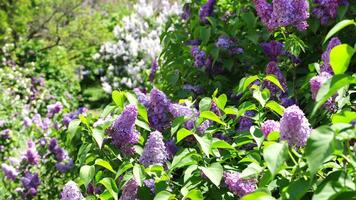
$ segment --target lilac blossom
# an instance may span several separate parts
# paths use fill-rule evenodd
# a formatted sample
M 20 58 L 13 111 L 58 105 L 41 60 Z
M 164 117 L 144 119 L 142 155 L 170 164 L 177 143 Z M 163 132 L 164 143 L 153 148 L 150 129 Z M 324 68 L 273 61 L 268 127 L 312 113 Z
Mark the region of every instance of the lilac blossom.
M 256 186 L 257 180 L 255 179 L 244 179 L 239 176 L 241 176 L 240 173 L 236 172 L 225 172 L 224 175 L 224 181 L 229 190 L 236 195 L 241 198 L 243 196 L 252 192 L 256 190 L 257 186 L 257 184 Z
M 138 200 L 137 195 L 139 185 L 138 184 L 135 179 L 130 179 L 126 184 L 119 199 L 120 200 Z
M 253 124 L 253 122 L 251 118 L 251 117 L 255 116 L 255 111 L 254 111 L 248 110 L 250 111 L 246 111 L 244 116 L 242 116 L 239 120 L 239 127 L 237 131 L 239 132 L 248 131 Z
M 322 72 L 320 75 L 312 77 L 309 82 L 310 83 L 310 87 L 313 101 L 314 100 L 316 100 L 317 95 L 320 88 L 327 80 L 331 78 L 331 76 L 330 74 L 326 72 Z M 328 99 L 327 100 L 324 104 L 323 106 L 327 108 L 330 112 L 336 112 L 336 94 Z
M 148 116 L 150 124 L 151 127 L 157 130 L 162 132 L 167 128 L 170 126 L 170 117 L 169 108 L 170 102 L 166 96 L 163 92 L 155 88 L 151 90 L 150 96 L 150 100 L 147 106 Z
M 261 126 L 261 130 L 265 137 L 267 137 L 270 133 L 275 131 L 279 131 L 280 127 L 280 126 L 279 122 L 272 120 L 266 120 Z
M 83 200 L 85 199 L 82 194 L 80 190 L 80 189 L 75 182 L 71 181 L 68 181 L 63 188 L 63 191 L 61 193 L 61 200 Z
M 133 90 L 137 97 L 139 102 L 143 105 L 147 107 L 148 106 L 149 98 L 143 91 L 140 90 L 142 89 L 136 88 Z
M 169 111 L 175 119 L 176 118 L 181 117 L 185 117 L 189 119 L 184 123 L 186 129 L 191 130 L 193 129 L 195 125 L 195 121 L 197 118 L 199 114 L 199 113 L 195 108 L 191 108 L 183 105 L 177 104 L 170 104 L 169 107 Z
M 201 44 L 201 41 L 196 39 L 194 40 L 190 40 L 185 43 L 186 45 L 191 46 L 197 46 Z
M 200 47 L 194 46 L 193 46 L 191 50 L 191 55 L 192 55 L 194 59 L 194 63 L 196 67 L 201 68 L 205 66 L 206 57 L 206 53 L 199 48 Z
M 140 158 L 140 163 L 147 167 L 151 165 L 162 165 L 168 160 L 168 156 L 162 134 L 158 131 L 153 131 L 155 132 L 151 132 L 149 137 L 146 143 L 144 148 L 143 153 Z
M 17 177 L 19 173 L 18 172 L 14 167 L 6 164 L 7 163 L 2 163 L 1 166 L 2 169 L 6 178 L 11 180 L 15 180 Z
M 337 10 L 340 5 L 343 5 L 348 4 L 348 1 L 342 0 L 314 0 L 314 2 L 316 5 L 312 12 L 312 14 L 316 16 L 319 20 L 320 19 L 321 24 L 323 25 L 327 24 L 330 19 L 335 19 L 335 18 L 337 14 Z
M 290 146 L 297 147 L 302 147 L 305 145 L 308 138 L 312 130 L 309 123 L 307 118 L 305 117 L 304 113 L 298 106 L 294 105 L 285 109 L 284 113 L 280 121 L 280 135 L 281 140 L 287 140 Z
M 57 102 L 53 104 L 47 106 L 47 117 L 52 118 L 55 114 L 60 112 L 63 108 L 63 106 L 61 102 Z
M 21 179 L 22 184 L 25 189 L 30 190 L 32 188 L 37 189 L 37 188 L 40 184 L 41 183 L 38 173 L 35 173 L 25 172 L 24 178 L 23 176 Z
M 65 161 L 59 162 L 58 161 L 55 165 L 56 168 L 59 172 L 64 173 L 65 173 L 74 167 L 74 163 L 72 159 L 70 159 Z
M 268 63 L 268 64 L 265 71 L 266 75 L 274 75 L 278 80 L 284 91 L 283 91 L 276 85 L 268 80 L 264 81 L 264 85 L 270 92 L 272 97 L 273 96 L 277 96 L 278 93 L 286 92 L 288 90 L 286 78 L 284 76 L 277 63 L 273 61 L 272 61 Z
M 169 160 L 173 159 L 173 158 L 178 151 L 178 148 L 175 143 L 174 140 L 168 140 L 165 144 L 165 145 L 167 152 L 167 157 Z
M 261 47 L 263 48 L 265 54 L 269 57 L 270 61 L 277 61 L 278 56 L 279 56 L 283 55 L 285 51 L 284 50 L 284 45 L 280 42 L 273 40 L 269 42 L 267 42 L 261 43 Z
M 32 140 L 30 140 L 26 143 L 28 144 L 28 148 L 25 153 L 24 155 L 24 159 L 30 164 L 32 165 L 36 165 L 38 164 L 40 159 L 40 155 L 38 153 L 36 149 L 35 144 Z
M 184 3 L 183 10 L 183 14 L 182 12 L 181 17 L 183 20 L 187 20 L 189 19 L 191 15 L 191 11 L 190 4 L 186 3 L 185 5 Z
M 149 77 L 150 82 L 153 82 L 155 78 L 156 73 L 158 69 L 158 67 L 159 67 L 156 59 L 155 58 L 152 62 L 151 67 L 151 71 Z
M 330 54 L 332 49 L 337 46 L 341 44 L 341 42 L 338 37 L 333 37 L 329 42 L 325 51 L 321 56 L 323 63 L 320 67 L 320 72 L 326 72 L 332 75 L 334 74 L 333 70 L 330 64 Z
M 211 16 L 213 12 L 214 7 L 216 3 L 216 0 L 208 0 L 201 8 L 199 13 L 200 21 L 204 23 L 207 23 L 208 22 L 207 17 Z
M 216 44 L 215 42 L 216 47 L 223 49 L 229 49 L 233 44 L 233 42 L 229 37 L 225 36 L 220 36 L 216 42 Z
M 124 153 L 124 154 L 129 155 L 133 155 L 135 152 L 133 145 L 137 144 L 138 143 L 139 137 L 139 133 L 135 128 L 135 122 L 137 118 L 138 113 L 137 109 L 135 105 L 127 105 L 121 114 L 114 122 L 110 128 L 108 129 L 108 133 L 111 135 L 112 139 L 112 143 Z

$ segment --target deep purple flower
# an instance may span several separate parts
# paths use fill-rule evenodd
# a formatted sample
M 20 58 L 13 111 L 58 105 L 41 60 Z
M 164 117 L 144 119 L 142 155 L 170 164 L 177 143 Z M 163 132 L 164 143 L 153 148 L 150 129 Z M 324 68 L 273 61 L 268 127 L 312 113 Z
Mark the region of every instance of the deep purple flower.
M 286 108 L 295 104 L 295 101 L 291 98 L 288 97 L 288 94 L 284 93 L 279 96 L 280 100 L 282 106 L 286 107 Z
M 197 46 L 201 44 L 201 41 L 196 39 L 197 40 L 190 40 L 185 43 L 186 45 L 191 46 Z
M 214 7 L 216 3 L 216 0 L 208 0 L 201 8 L 199 13 L 200 21 L 203 23 L 207 23 L 207 17 L 211 16 L 213 12 Z
M 218 132 L 214 134 L 213 137 L 215 138 L 219 138 L 217 139 L 223 140 L 228 143 L 231 143 L 232 142 L 231 138 L 227 136 L 221 132 Z
M 280 121 L 280 128 L 281 140 L 287 140 L 290 146 L 299 147 L 301 147 L 305 145 L 308 138 L 312 130 L 309 123 L 307 118 L 304 115 L 304 113 L 298 106 L 294 105 L 285 109 L 284 113 Z
M 226 185 L 230 191 L 236 195 L 241 198 L 243 196 L 252 192 L 256 190 L 257 186 L 257 184 L 256 186 L 257 180 L 253 179 L 245 179 L 241 178 L 239 173 L 235 172 L 224 172 L 224 180 Z
M 244 53 L 244 49 L 239 47 L 234 47 L 230 49 L 230 51 L 233 55 L 242 54 Z
M 189 119 L 184 123 L 186 129 L 191 130 L 193 129 L 195 125 L 195 121 L 197 118 L 199 114 L 199 113 L 195 108 L 191 108 L 183 105 L 177 104 L 170 104 L 169 107 L 169 111 L 175 119 L 176 118 L 181 117 L 185 117 Z
M 279 131 L 280 127 L 280 126 L 279 122 L 272 120 L 266 120 L 261 126 L 261 130 L 265 137 L 267 137 L 270 133 L 275 131 Z
M 119 200 L 138 200 L 137 196 L 138 188 L 139 187 L 138 184 L 135 179 L 130 179 L 126 184 L 123 190 L 122 191 L 121 198 L 120 196 Z
M 320 68 L 320 72 L 326 72 L 332 75 L 334 74 L 334 73 L 330 64 L 330 54 L 332 49 L 337 46 L 341 44 L 341 42 L 338 37 L 333 37 L 329 42 L 325 51 L 321 56 L 323 63 Z
M 1 166 L 2 169 L 6 178 L 11 180 L 15 180 L 19 173 L 18 172 L 13 166 L 8 165 L 4 163 L 2 163 Z
M 139 102 L 146 107 L 148 106 L 149 98 L 145 93 L 138 88 L 136 88 L 133 90 L 136 95 Z
M 205 120 L 205 121 L 201 123 L 199 127 L 198 126 L 197 130 L 200 134 L 204 134 L 207 128 L 208 129 L 213 123 L 213 122 L 209 120 Z
M 61 102 L 57 102 L 54 104 L 48 105 L 47 108 L 47 117 L 52 118 L 55 114 L 60 112 L 63 108 L 63 104 L 62 106 Z
M 336 16 L 338 7 L 341 5 L 348 4 L 348 1 L 340 0 L 314 0 L 314 2 L 316 5 L 312 13 L 319 19 L 320 19 L 321 24 L 324 25 L 328 23 L 329 19 L 334 19 Z
M 66 161 L 58 162 L 56 163 L 55 166 L 58 171 L 62 173 L 65 173 L 74 167 L 74 163 L 72 159 L 70 159 Z
M 2 131 L 1 132 L 0 137 L 1 135 L 1 139 L 7 140 L 11 138 L 10 133 L 11 135 L 11 130 L 10 129 L 6 129 Z
M 266 75 L 275 75 L 278 80 L 284 91 L 283 91 L 276 85 L 268 80 L 264 81 L 264 85 L 270 92 L 272 97 L 273 96 L 277 96 L 278 93 L 286 92 L 288 90 L 287 83 L 286 79 L 278 66 L 278 65 L 276 62 L 272 61 L 268 63 L 268 64 L 265 71 Z
M 61 193 L 61 200 L 83 200 L 85 199 L 82 194 L 80 190 L 80 189 L 75 182 L 71 181 L 70 181 L 65 184 L 65 185 L 62 192 Z
M 194 59 L 194 63 L 196 67 L 200 68 L 205 66 L 206 58 L 206 53 L 203 51 L 198 48 L 200 47 L 194 46 L 193 46 L 191 50 L 191 53 Z
M 181 14 L 181 18 L 184 20 L 188 20 L 190 18 L 191 14 L 190 4 L 186 3 L 185 3 L 183 7 L 183 13 Z
M 24 178 L 23 176 L 21 179 L 22 184 L 25 189 L 30 190 L 32 188 L 38 189 L 37 188 L 40 184 L 41 183 L 38 173 L 34 173 L 34 174 L 29 172 L 25 172 Z
M 216 44 L 215 42 L 216 47 L 223 49 L 229 49 L 233 44 L 233 42 L 229 37 L 225 36 L 220 36 L 216 42 Z
M 270 61 L 277 61 L 277 57 L 283 55 L 285 51 L 284 50 L 284 45 L 280 42 L 273 40 L 269 42 L 267 42 L 261 43 L 261 47 L 263 48 L 265 54 L 269 57 Z
M 246 111 L 244 116 L 242 116 L 239 120 L 239 127 L 237 131 L 239 132 L 248 131 L 253 124 L 253 122 L 251 118 L 251 117 L 255 116 L 255 111 L 254 111 L 248 110 L 250 111 Z
M 139 133 L 135 128 L 135 122 L 137 118 L 138 113 L 137 109 L 135 105 L 127 105 L 121 114 L 115 121 L 112 125 L 108 130 L 108 133 L 111 135 L 112 139 L 112 143 L 124 153 L 124 154 L 129 155 L 133 155 L 135 152 L 133 145 L 137 143 L 139 139 Z
M 30 140 L 26 143 L 28 144 L 28 148 L 24 156 L 24 158 L 28 163 L 32 165 L 36 165 L 38 164 L 40 159 L 40 155 L 38 153 L 36 149 L 35 144 L 32 140 Z
M 165 144 L 165 145 L 167 152 L 168 158 L 169 160 L 173 159 L 173 158 L 178 151 L 178 148 L 175 143 L 174 140 L 168 140 Z
M 170 126 L 170 118 L 169 107 L 170 103 L 168 99 L 165 94 L 161 91 L 155 88 L 151 90 L 150 96 L 150 100 L 147 107 L 149 122 L 150 122 L 150 126 L 155 129 L 162 132 L 167 128 Z
M 56 148 L 57 148 L 58 142 L 57 144 L 57 139 L 56 138 L 52 138 L 49 143 L 49 147 L 48 145 L 50 151 L 53 153 L 54 153 Z
M 159 66 L 158 65 L 157 61 L 155 58 L 152 62 L 151 67 L 151 71 L 149 77 L 150 82 L 153 82 L 157 71 Z
M 140 163 L 147 167 L 151 165 L 162 165 L 168 160 L 168 156 L 162 134 L 158 131 L 153 131 L 155 132 L 151 132 L 149 137 L 146 143 L 144 148 L 143 153 L 140 158 Z

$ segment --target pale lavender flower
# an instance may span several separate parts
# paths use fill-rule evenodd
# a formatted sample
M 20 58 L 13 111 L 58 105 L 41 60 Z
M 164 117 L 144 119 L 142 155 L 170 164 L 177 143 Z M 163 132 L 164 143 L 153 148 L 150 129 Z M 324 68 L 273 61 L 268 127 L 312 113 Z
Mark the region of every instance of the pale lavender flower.
M 149 137 L 146 143 L 144 148 L 143 153 L 140 158 L 140 163 L 147 167 L 151 165 L 162 165 L 168 160 L 168 156 L 162 134 L 158 131 L 153 131 L 155 132 L 151 132 Z
M 19 173 L 13 166 L 8 165 L 4 163 L 2 163 L 1 166 L 5 176 L 7 179 L 14 180 L 16 179 Z
M 135 179 L 130 179 L 126 184 L 123 190 L 122 191 L 121 198 L 120 196 L 119 200 L 138 200 L 137 196 L 138 188 L 139 187 L 138 184 Z
M 71 181 L 68 181 L 63 188 L 63 191 L 61 193 L 61 200 L 83 200 L 85 199 L 82 194 L 80 190 L 80 189 L 75 182 Z
M 307 118 L 305 117 L 304 113 L 298 106 L 294 105 L 285 109 L 284 113 L 280 121 L 280 135 L 281 140 L 287 140 L 290 146 L 297 147 L 301 147 L 305 145 L 308 138 L 312 130 L 309 123 Z
M 184 86 L 183 84 L 183 89 L 187 91 L 191 92 L 198 95 L 204 93 L 204 89 L 202 87 L 198 86 L 191 85 L 189 84 L 185 84 Z
M 213 124 L 213 122 L 209 120 L 205 120 L 205 121 L 201 123 L 199 127 L 198 126 L 197 130 L 200 134 L 204 134 L 207 129 Z
M 341 42 L 338 37 L 333 37 L 329 42 L 325 51 L 321 56 L 323 63 L 320 67 L 320 72 L 326 72 L 332 75 L 334 74 L 334 73 L 330 64 L 330 54 L 332 49 L 337 46 L 341 44 Z
M 331 76 L 330 74 L 326 72 L 322 72 L 320 75 L 312 77 L 309 82 L 313 100 L 316 100 L 317 95 L 320 88 L 327 80 L 331 78 Z M 324 103 L 324 107 L 325 107 L 331 112 L 335 112 L 336 110 L 336 103 L 335 101 L 336 95 L 335 95 L 331 97 Z
M 225 172 L 224 175 L 224 181 L 229 190 L 240 198 L 245 195 L 255 191 L 257 187 L 256 182 L 257 184 L 257 180 L 255 179 L 244 179 L 240 177 L 240 173 L 236 172 Z
M 32 165 L 36 165 L 38 164 L 40 159 L 40 155 L 38 153 L 36 149 L 35 144 L 32 140 L 30 140 L 26 143 L 28 144 L 28 148 L 25 154 L 24 153 L 24 158 L 28 163 Z
M 199 113 L 195 108 L 191 108 L 183 105 L 177 104 L 170 104 L 169 107 L 169 111 L 172 115 L 174 118 L 183 117 L 183 116 L 189 119 L 184 123 L 186 129 L 191 130 L 194 128 L 195 122 L 199 114 Z
M 65 161 L 59 162 L 58 161 L 55 165 L 56 168 L 59 172 L 64 173 L 65 173 L 74 167 L 74 163 L 72 159 L 70 159 Z
M 168 140 L 165 144 L 165 145 L 167 152 L 168 158 L 169 160 L 173 159 L 173 158 L 178 151 L 178 148 L 175 143 L 174 140 Z
M 201 8 L 199 13 L 200 21 L 204 23 L 207 23 L 208 22 L 207 17 L 211 16 L 213 12 L 214 7 L 216 3 L 216 0 L 208 0 Z
M 140 90 L 142 89 L 136 88 L 133 90 L 136 95 L 139 102 L 146 107 L 148 106 L 149 101 L 149 97 L 142 91 Z
M 155 194 L 155 183 L 154 179 L 147 179 L 149 180 L 144 180 L 144 183 L 146 186 L 147 187 L 150 189 L 151 194 Z
M 32 188 L 37 189 L 37 188 L 40 184 L 41 183 L 38 173 L 35 173 L 25 172 L 24 178 L 23 176 L 21 179 L 22 184 L 25 189 L 30 190 Z
M 108 133 L 111 135 L 112 139 L 112 143 L 124 153 L 124 154 L 129 155 L 133 155 L 135 152 L 133 145 L 134 145 L 138 142 L 139 138 L 139 133 L 135 128 L 135 122 L 137 118 L 138 113 L 137 109 L 135 105 L 127 105 L 121 114 L 115 121 L 112 125 L 108 130 Z
M 32 124 L 32 120 L 28 117 L 24 117 L 23 122 L 24 126 L 26 127 L 30 127 Z
M 280 127 L 280 126 L 279 122 L 272 120 L 266 120 L 261 126 L 261 130 L 265 137 L 267 137 L 270 133 L 275 131 L 279 131 Z
M 55 114 L 60 112 L 63 108 L 63 104 L 62 106 L 61 102 L 57 102 L 53 104 L 47 106 L 47 117 L 52 118 Z
M 215 42 L 216 47 L 223 49 L 229 49 L 233 44 L 233 42 L 229 37 L 225 36 L 220 36 L 216 42 L 216 44 Z
M 6 123 L 6 121 L 4 120 L 0 120 L 0 127 L 3 127 Z

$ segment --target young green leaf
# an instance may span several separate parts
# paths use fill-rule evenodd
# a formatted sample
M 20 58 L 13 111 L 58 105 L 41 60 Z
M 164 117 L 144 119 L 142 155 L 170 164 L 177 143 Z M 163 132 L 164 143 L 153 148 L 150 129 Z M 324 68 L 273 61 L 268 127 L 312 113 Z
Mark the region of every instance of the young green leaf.
M 223 174 L 223 168 L 220 163 L 216 163 L 218 162 L 212 164 L 208 167 L 202 167 L 201 170 L 203 171 L 204 175 L 206 175 L 212 183 L 218 187 L 220 186 L 220 184 Z
M 93 129 L 93 134 L 92 132 L 93 137 L 97 143 L 99 147 L 99 149 L 101 149 L 105 135 L 104 130 L 98 129 L 94 128 L 96 129 Z
M 80 168 L 79 176 L 80 174 L 80 179 L 84 184 L 86 188 L 90 182 L 91 182 L 95 175 L 95 167 L 93 166 L 85 165 Z
M 324 43 L 334 35 L 341 30 L 346 27 L 350 25 L 355 25 L 356 27 L 356 24 L 354 20 L 351 20 L 347 19 L 345 20 L 344 20 L 340 22 L 339 22 L 330 30 L 325 38 L 323 43 Z
M 355 49 L 354 49 L 350 46 L 346 44 L 342 44 L 333 48 L 330 53 L 330 64 L 335 74 L 342 74 L 347 71 L 348 67 L 349 67 L 350 61 L 352 57 L 355 52 Z
M 202 118 L 209 119 L 223 125 L 226 125 L 216 114 L 211 111 L 204 111 L 200 113 L 200 117 Z
M 181 128 L 177 133 L 177 143 L 178 143 L 182 140 L 188 136 L 193 134 L 191 131 L 184 128 Z
M 263 154 L 263 156 L 266 162 L 268 168 L 272 174 L 273 177 L 280 171 L 284 164 L 284 163 L 288 158 L 288 147 L 287 143 L 283 142 L 284 143 L 277 143 L 270 145 L 264 149 Z

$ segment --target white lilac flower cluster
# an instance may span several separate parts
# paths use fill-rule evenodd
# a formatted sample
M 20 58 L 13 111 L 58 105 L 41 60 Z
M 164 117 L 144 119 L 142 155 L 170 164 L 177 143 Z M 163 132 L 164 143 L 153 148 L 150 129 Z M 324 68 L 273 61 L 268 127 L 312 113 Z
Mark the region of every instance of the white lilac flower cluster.
M 172 15 L 178 15 L 181 10 L 180 6 L 176 3 L 172 4 L 167 0 L 160 1 L 156 0 L 152 1 L 144 0 L 140 0 L 133 6 L 134 10 L 132 14 L 123 18 L 121 23 L 114 28 L 113 33 L 115 37 L 115 41 L 107 42 L 102 45 L 99 52 L 92 57 L 104 61 L 107 65 L 104 70 L 104 75 L 101 79 L 103 90 L 109 93 L 114 89 L 120 87 L 133 88 L 143 84 L 144 80 L 144 73 L 150 66 L 152 61 L 158 56 L 161 51 L 160 40 L 159 36 L 168 17 Z

